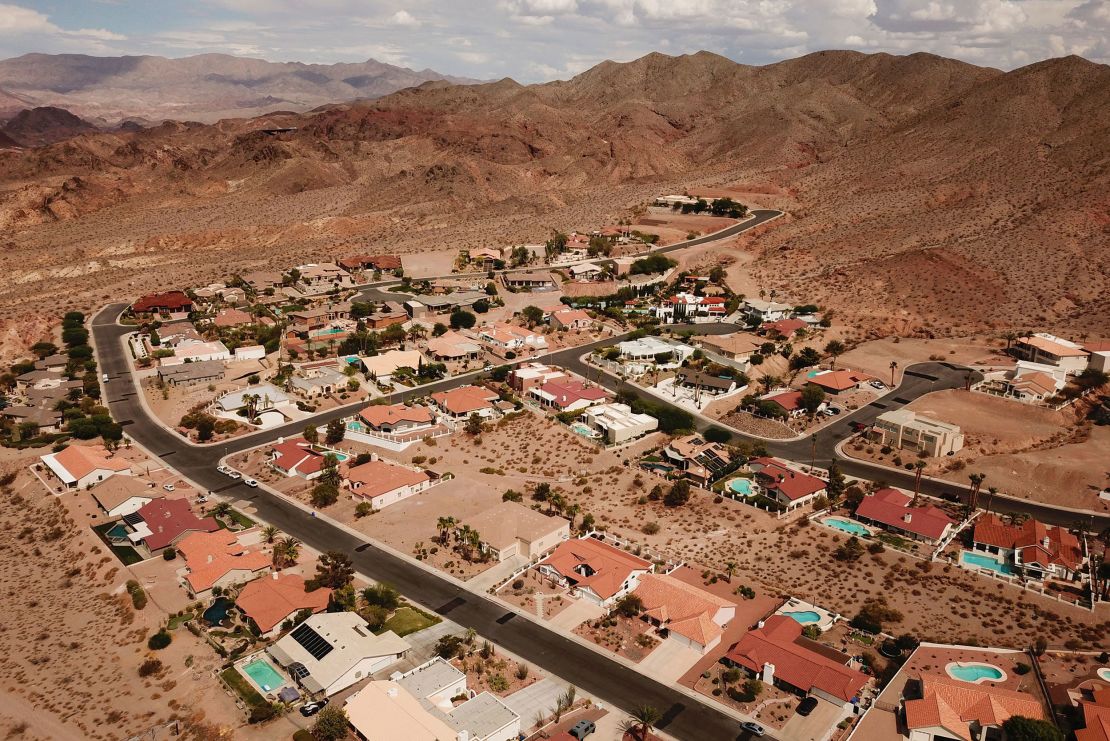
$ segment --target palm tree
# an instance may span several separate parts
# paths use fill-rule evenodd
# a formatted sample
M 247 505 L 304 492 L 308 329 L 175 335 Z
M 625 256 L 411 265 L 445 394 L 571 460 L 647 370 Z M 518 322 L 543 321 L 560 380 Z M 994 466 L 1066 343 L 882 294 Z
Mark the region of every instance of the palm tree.
M 231 514 L 232 508 L 229 502 L 219 502 L 213 507 L 212 512 L 216 517 L 225 517 Z
M 417 324 L 413 324 L 407 332 L 407 337 L 410 341 L 414 341 L 421 339 L 427 335 L 427 330 L 423 325 Z
M 890 384 L 892 388 L 895 386 L 895 370 L 897 369 L 898 365 L 897 361 L 892 360 L 889 366 L 891 373 L 891 382 Z
M 276 537 L 279 531 L 275 526 L 267 525 L 261 529 L 261 535 L 266 543 L 270 544 L 274 543 Z
M 973 512 L 977 507 L 977 501 L 982 482 L 986 479 L 986 474 L 978 473 L 969 474 L 969 478 L 972 484 L 969 500 L 969 513 Z
M 990 511 L 991 505 L 994 495 L 998 493 L 999 489 L 993 486 L 988 488 L 988 498 L 986 506 L 986 511 L 989 515 Z
M 254 424 L 257 416 L 258 408 L 258 404 L 261 398 L 258 394 L 247 394 L 242 397 L 246 408 L 247 418 L 250 423 Z
M 286 536 L 275 543 L 273 550 L 273 556 L 274 566 L 279 569 L 295 564 L 299 558 L 301 542 L 291 536 Z
M 566 502 L 563 496 L 558 493 L 552 493 L 547 499 L 547 503 L 549 508 L 549 512 L 562 512 L 566 506 Z
M 630 720 L 626 722 L 626 730 L 636 735 L 641 741 L 645 740 L 650 732 L 654 727 L 662 718 L 662 714 L 656 707 L 649 705 L 640 705 L 630 715 Z
M 729 584 L 731 582 L 732 578 L 738 566 L 739 565 L 735 562 L 730 561 L 725 564 L 725 568 L 726 578 Z
M 830 340 L 825 347 L 825 351 L 831 358 L 830 368 L 834 368 L 839 355 L 843 354 L 845 350 L 844 344 L 838 340 Z
M 566 512 L 569 517 L 570 522 L 569 526 L 571 530 L 573 530 L 576 517 L 581 511 L 581 505 L 576 502 L 566 508 Z
M 440 533 L 439 538 L 441 544 L 446 544 L 448 536 L 448 534 L 458 523 L 457 519 L 451 515 L 446 517 L 439 517 L 437 520 L 437 529 Z
M 765 375 L 760 380 L 765 392 L 768 392 L 780 383 L 780 379 L 776 376 L 772 375 Z
M 918 460 L 913 465 L 915 473 L 914 495 L 911 507 L 917 505 L 920 493 L 920 485 L 923 471 L 927 464 L 922 460 Z
M 1011 330 L 1006 332 L 1002 334 L 1002 338 L 1006 340 L 1006 349 L 1007 353 L 1012 347 L 1012 342 L 1018 338 L 1018 334 Z

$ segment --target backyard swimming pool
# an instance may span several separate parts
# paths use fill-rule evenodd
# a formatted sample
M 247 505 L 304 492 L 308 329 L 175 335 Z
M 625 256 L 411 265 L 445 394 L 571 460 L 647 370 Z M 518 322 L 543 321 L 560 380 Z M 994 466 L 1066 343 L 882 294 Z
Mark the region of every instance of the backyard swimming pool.
M 219 597 L 212 605 L 205 610 L 202 616 L 203 620 L 211 626 L 218 626 L 227 618 L 228 610 L 235 602 L 227 597 Z
M 1110 668 L 1100 668 L 1097 672 L 1097 676 L 1101 679 L 1105 681 L 1110 682 Z
M 846 519 L 829 517 L 821 522 L 831 527 L 851 534 L 857 536 L 866 536 L 871 534 L 868 528 L 856 522 Z
M 968 551 L 962 551 L 960 557 L 960 562 L 976 567 L 993 571 L 999 574 L 1009 576 L 1015 573 L 1013 567 L 1006 563 L 992 556 Z
M 242 667 L 243 671 L 260 687 L 266 692 L 275 690 L 285 683 L 284 678 L 265 660 L 261 658 L 256 658 Z
M 980 683 L 984 681 L 996 681 L 1004 679 L 1006 675 L 1002 670 L 995 666 L 987 664 L 954 662 L 949 664 L 946 668 L 947 673 L 953 678 L 970 683 Z
M 121 522 L 115 525 L 105 533 L 110 538 L 127 540 L 129 531 L 124 524 Z
M 751 496 L 754 492 L 752 482 L 750 479 L 742 478 L 737 478 L 729 482 L 729 488 L 735 493 L 745 497 Z
M 782 615 L 787 616 L 799 623 L 805 625 L 819 622 L 821 618 L 818 612 L 807 610 L 802 611 L 783 612 Z
M 597 433 L 589 425 L 585 425 L 580 422 L 576 422 L 569 427 L 583 437 L 598 437 Z

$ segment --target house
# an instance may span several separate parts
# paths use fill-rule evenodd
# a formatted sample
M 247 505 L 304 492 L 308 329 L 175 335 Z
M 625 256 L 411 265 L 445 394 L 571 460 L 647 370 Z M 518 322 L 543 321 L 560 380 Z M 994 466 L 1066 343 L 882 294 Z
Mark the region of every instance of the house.
M 680 343 L 671 344 L 654 337 L 649 336 L 633 340 L 623 341 L 616 345 L 622 359 L 631 360 L 654 360 L 664 355 L 674 362 L 681 363 L 694 353 L 694 347 Z
M 664 207 L 669 207 L 687 205 L 695 205 L 697 202 L 697 198 L 685 195 L 669 195 L 657 197 L 654 201 L 654 205 Z
M 423 358 L 418 350 L 390 350 L 373 356 L 360 357 L 359 360 L 367 376 L 376 380 L 381 383 L 388 383 L 395 372 L 401 368 L 409 368 L 416 371 L 422 366 Z
M 594 405 L 584 410 L 578 421 L 599 433 L 608 444 L 618 444 L 626 442 L 658 429 L 658 420 L 650 415 L 633 413 L 630 407 L 625 404 L 615 403 Z
M 622 597 L 637 587 L 640 577 L 655 570 L 653 563 L 590 536 L 564 542 L 557 546 L 554 552 L 536 566 L 537 572 L 561 585 L 568 586 L 572 594 L 604 607 L 609 607 Z
M 245 345 L 234 348 L 234 361 L 259 360 L 265 359 L 266 354 L 266 348 L 262 345 Z M 273 321 L 268 319 L 262 321 Z
M 807 379 L 808 383 L 818 386 L 828 394 L 835 395 L 848 391 L 856 389 L 863 383 L 875 379 L 871 375 L 861 372 L 841 369 L 843 370 L 836 370 L 820 371 Z
M 608 399 L 608 392 L 603 388 L 596 385 L 588 385 L 580 380 L 567 377 L 549 380 L 541 386 L 532 387 L 529 392 L 529 397 L 538 402 L 541 406 L 562 412 L 576 411 Z
M 192 511 L 186 499 L 154 499 L 141 507 L 125 519 L 135 531 L 128 536 L 134 543 L 143 542 L 152 553 L 157 553 L 170 546 L 174 545 L 183 537 L 193 532 L 214 532 L 221 528 L 214 517 L 199 518 Z
M 130 464 L 122 458 L 109 457 L 107 451 L 101 446 L 94 447 L 77 445 L 69 445 L 61 451 L 40 456 L 40 459 L 53 474 L 68 488 L 82 489 L 89 488 L 115 475 L 131 476 Z
M 508 375 L 507 381 L 510 387 L 519 393 L 528 393 L 533 389 L 541 386 L 549 381 L 568 378 L 561 369 L 538 362 L 531 362 L 519 365 L 513 368 Z
M 175 346 L 173 356 L 160 359 L 160 364 L 164 366 L 181 365 L 179 364 L 208 361 L 223 361 L 230 360 L 232 354 L 225 345 L 219 341 L 210 342 L 191 340 L 184 340 Z
M 500 249 L 485 247 L 468 250 L 467 255 L 468 262 L 477 264 L 480 269 L 487 271 L 494 269 L 499 262 L 503 262 L 503 254 Z
M 546 338 L 542 335 L 527 329 L 506 323 L 499 323 L 489 327 L 483 327 L 477 331 L 478 338 L 489 346 L 500 355 L 504 355 L 508 352 L 519 352 L 529 349 L 547 349 Z
M 235 308 L 221 309 L 211 320 L 214 326 L 222 328 L 236 327 L 253 323 L 254 319 L 251 314 Z
M 221 360 L 207 360 L 159 367 L 157 373 L 160 382 L 168 386 L 186 386 L 223 380 L 226 368 Z
M 59 353 L 55 353 L 35 361 L 34 366 L 36 370 L 51 370 L 61 372 L 69 364 L 69 360 L 68 356 Z
M 187 314 L 193 311 L 193 301 L 183 292 L 179 290 L 169 291 L 170 292 L 148 294 L 141 297 L 132 304 L 131 308 L 133 313 L 138 314 Z
M 443 295 L 420 295 L 405 302 L 405 308 L 412 318 L 417 319 L 432 315 L 452 313 L 456 309 L 467 308 L 482 300 L 489 301 L 489 296 L 483 292 L 475 291 L 458 291 L 454 293 Z
M 765 340 L 749 333 L 734 333 L 725 335 L 708 335 L 700 338 L 700 344 L 707 351 L 716 353 L 730 359 L 740 362 L 747 363 L 753 354 L 757 353 Z
M 257 412 L 285 407 L 291 404 L 290 398 L 282 391 L 270 383 L 262 383 L 224 394 L 216 402 L 217 407 L 223 412 L 235 412 L 246 409 L 248 405 L 248 397 L 258 397 L 255 401 Z
M 817 497 L 827 493 L 827 482 L 814 476 L 793 470 L 777 459 L 764 457 L 758 457 L 749 461 L 748 465 L 755 475 L 755 479 L 765 490 L 768 495 L 789 511 L 809 503 Z
M 18 389 L 24 390 L 33 388 L 40 389 L 57 387 L 66 379 L 61 373 L 55 370 L 32 370 L 21 374 L 16 377 L 15 382 Z
M 304 577 L 295 574 L 274 572 L 267 578 L 255 579 L 244 586 L 236 600 L 237 607 L 254 623 L 263 638 L 276 637 L 285 622 L 292 620 L 301 611 L 308 610 L 315 614 L 323 612 L 327 608 L 332 590 L 324 588 L 306 592 Z
M 1036 333 L 1016 340 L 1010 350 L 1013 355 L 1023 360 L 1061 368 L 1070 376 L 1081 372 L 1087 367 L 1089 353 L 1083 346 L 1047 333 Z
M 576 330 L 587 329 L 595 322 L 586 311 L 578 309 L 564 309 L 552 313 L 549 318 L 549 322 L 551 326 L 561 330 Z
M 288 382 L 289 388 L 298 396 L 305 399 L 313 399 L 338 393 L 345 390 L 349 379 L 346 375 L 330 367 L 325 366 L 303 370 L 301 375 L 291 377 Z
M 363 318 L 363 320 L 367 327 L 371 329 L 383 329 L 390 326 L 404 324 L 409 320 L 409 316 L 403 305 L 397 302 L 386 302 L 382 308 Z
M 402 269 L 402 262 L 400 256 L 390 254 L 388 255 L 356 255 L 339 260 L 337 264 L 341 268 L 351 273 L 368 269 L 383 272 L 396 272 Z
M 864 496 L 855 513 L 855 518 L 867 523 L 876 524 L 902 535 L 918 540 L 936 543 L 948 537 L 957 523 L 942 510 L 932 505 L 912 506 L 912 497 L 896 489 L 890 488 L 882 488 Z
M 442 335 L 428 340 L 427 345 L 427 354 L 438 361 L 453 361 L 476 360 L 482 353 L 481 346 L 475 341 L 455 331 L 448 331 Z
M 548 290 L 556 288 L 557 284 L 550 272 L 542 271 L 535 271 L 507 272 L 501 274 L 502 283 L 508 288 L 515 289 Z
M 1024 402 L 1037 402 L 1056 395 L 1067 384 L 1067 371 L 1060 367 L 1041 363 L 1019 360 L 1004 382 L 1006 394 Z
M 767 401 L 775 405 L 784 411 L 788 416 L 792 418 L 800 416 L 807 411 L 802 404 L 802 395 L 800 391 L 794 390 L 786 390 L 784 391 L 776 391 L 760 397 L 760 401 Z
M 717 443 L 707 441 L 698 435 L 694 434 L 671 440 L 662 451 L 663 458 L 672 463 L 689 478 L 702 485 L 710 483 L 718 477 L 730 464 L 731 456 L 725 448 Z
M 378 459 L 350 468 L 345 475 L 343 484 L 352 494 L 354 498 L 370 502 L 376 511 L 414 495 L 431 487 L 433 482 L 432 477 L 425 471 L 412 469 Z
M 937 674 L 921 674 L 919 698 L 904 700 L 905 725 L 912 741 L 950 741 L 955 738 L 964 741 L 1001 737 L 1001 725 L 1010 718 L 1018 716 L 1039 720 L 1046 718 L 1041 702 L 1029 694 L 984 684 L 973 684 Z
M 204 342 L 203 337 L 193 322 L 186 320 L 164 322 L 147 338 L 152 349 L 158 349 L 175 348 L 185 342 Z M 158 343 L 154 344 L 156 334 Z
M 0 408 L 0 417 L 11 419 L 15 425 L 33 425 L 36 434 L 58 433 L 62 428 L 64 419 L 62 413 L 51 408 L 20 405 Z
M 281 272 L 273 271 L 253 271 L 241 275 L 240 279 L 249 286 L 254 291 L 258 293 L 263 292 L 269 289 L 275 289 L 281 287 L 284 281 L 284 277 Z
M 399 403 L 390 405 L 371 405 L 359 412 L 358 418 L 370 431 L 389 434 L 409 434 L 433 427 L 435 423 L 435 417 L 427 407 L 419 406 L 414 407 Z
M 546 515 L 516 502 L 506 501 L 465 520 L 460 526 L 468 526 L 479 534 L 481 540 L 479 548 L 499 562 L 514 557 L 532 560 L 552 550 L 560 543 L 568 540 L 570 535 L 569 522 L 563 518 Z
M 959 426 L 920 416 L 910 410 L 904 408 L 885 412 L 877 416 L 872 428 L 873 434 L 879 438 L 880 444 L 895 448 L 917 452 L 922 452 L 931 457 L 954 454 L 963 448 L 964 437 Z
M 664 323 L 676 323 L 706 321 L 721 321 L 727 314 L 727 299 L 720 296 L 698 296 L 688 293 L 679 293 L 664 300 L 660 305 L 653 307 L 653 313 Z
M 331 696 L 387 667 L 402 658 L 412 647 L 392 631 L 375 635 L 364 620 L 353 612 L 336 612 L 312 615 L 286 635 L 266 649 L 271 658 L 287 671 L 297 684 L 309 692 Z
M 1067 581 L 1082 578 L 1086 559 L 1078 538 L 1066 529 L 1058 526 L 1049 526 L 1032 519 L 1027 520 L 1019 526 L 1004 523 L 999 517 L 989 512 L 975 521 L 972 539 L 972 549 L 999 555 L 1013 566 L 1015 570 L 1030 579 L 1040 580 L 1051 578 Z
M 345 708 L 349 722 L 361 738 L 371 741 L 509 741 L 520 737 L 520 716 L 490 692 L 473 693 L 467 689 L 467 675 L 443 659 L 436 657 L 405 673 L 396 673 L 388 680 L 374 681 L 346 700 Z M 468 698 L 457 704 L 458 698 Z
M 737 387 L 736 382 L 733 378 L 725 378 L 709 374 L 699 370 L 681 369 L 676 373 L 675 382 L 680 386 L 696 388 L 699 392 L 703 392 L 713 396 L 725 394 L 735 391 Z
M 746 299 L 744 303 L 745 312 L 750 321 L 755 324 L 761 324 L 775 321 L 789 317 L 793 312 L 792 305 L 754 299 Z
M 322 263 L 300 266 L 298 269 L 300 273 L 299 281 L 311 290 L 328 290 L 338 287 L 348 287 L 354 285 L 350 274 L 334 263 Z
M 298 476 L 310 480 L 318 477 L 322 474 L 325 462 L 325 453 L 313 449 L 312 445 L 302 437 L 297 437 L 274 444 L 271 449 L 269 463 L 271 467 L 287 476 Z
M 760 331 L 769 336 L 780 336 L 788 338 L 792 338 L 798 330 L 807 328 L 808 324 L 800 318 L 785 318 L 774 321 L 765 322 L 760 325 Z
M 606 269 L 592 262 L 586 262 L 570 266 L 569 271 L 573 279 L 579 281 L 592 281 L 597 279 Z
M 92 496 L 104 512 L 109 520 L 117 519 L 138 511 L 142 507 L 155 499 L 163 498 L 163 491 L 152 483 L 129 476 L 113 476 L 91 490 Z
M 495 416 L 496 412 L 495 402 L 500 398 L 498 394 L 485 388 L 471 385 L 465 385 L 443 392 L 433 393 L 431 398 L 436 407 L 444 414 L 452 418 L 467 418 L 474 413 L 484 418 L 489 418 Z
M 213 587 L 225 588 L 250 581 L 270 570 L 272 561 L 271 555 L 260 550 L 251 550 L 240 544 L 236 534 L 223 529 L 212 532 L 192 532 L 184 536 L 177 544 L 177 549 L 185 559 L 186 569 L 182 582 L 191 599 L 206 600 L 211 596 Z
M 1075 741 L 1110 741 L 1110 692 L 1104 690 L 1094 692 L 1094 700 L 1081 702 L 1084 723 L 1084 727 L 1075 731 Z
M 846 710 L 868 681 L 868 676 L 853 668 L 851 656 L 806 638 L 802 634 L 803 626 L 791 617 L 777 614 L 771 616 L 757 628 L 748 632 L 726 654 L 724 662 L 743 669 L 752 676 L 787 691 L 822 699 Z
M 704 654 L 720 643 L 724 628 L 736 615 L 736 604 L 671 576 L 649 573 L 641 576 L 634 592 L 642 601 L 644 610 L 641 616 L 668 634 L 668 638 Z

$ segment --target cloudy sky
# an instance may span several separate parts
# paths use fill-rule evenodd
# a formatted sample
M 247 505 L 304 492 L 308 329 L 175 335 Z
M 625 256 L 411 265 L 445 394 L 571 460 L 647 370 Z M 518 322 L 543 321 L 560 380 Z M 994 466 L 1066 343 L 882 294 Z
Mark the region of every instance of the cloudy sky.
M 484 79 L 508 76 L 527 82 L 569 77 L 605 59 L 628 61 L 653 50 L 676 54 L 708 49 L 743 63 L 762 64 L 827 48 L 903 53 L 926 51 L 1008 70 L 1049 57 L 1072 54 L 1110 63 L 1110 0 L 410 0 L 404 3 L 371 0 L 0 0 L 0 59 L 29 52 L 73 52 L 99 55 L 156 54 L 174 57 L 217 51 L 281 61 L 329 62 L 375 60 Z

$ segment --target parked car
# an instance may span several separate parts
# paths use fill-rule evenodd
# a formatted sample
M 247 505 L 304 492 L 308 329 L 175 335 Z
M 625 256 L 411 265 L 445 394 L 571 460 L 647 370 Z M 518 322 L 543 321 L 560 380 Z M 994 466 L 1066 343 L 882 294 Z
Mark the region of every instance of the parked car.
M 226 473 L 227 476 L 233 479 L 241 479 L 243 474 L 230 468 Z
M 874 388 L 880 390 L 884 390 L 886 387 L 882 381 L 874 380 L 870 382 L 869 381 L 869 385 Z
M 811 696 L 810 696 L 803 699 L 796 710 L 797 714 L 804 717 L 809 715 L 818 705 L 818 700 Z
M 110 380 L 109 376 L 106 372 L 102 377 L 103 383 L 107 384 Z
M 167 483 L 162 486 L 162 487 L 165 491 L 169 492 L 173 492 L 175 489 L 175 485 L 171 483 Z
M 757 723 L 753 722 L 743 722 L 741 725 L 741 729 L 757 737 L 761 737 L 765 735 L 766 731 L 764 727 Z
M 841 410 L 836 407 L 829 406 L 825 409 L 823 413 L 828 416 L 835 416 L 839 415 Z
M 224 474 L 229 474 L 232 470 L 230 467 L 224 464 L 222 464 L 217 467 L 217 471 Z
M 246 478 L 242 480 L 244 484 L 250 487 L 258 487 L 258 482 L 251 478 Z
M 203 494 L 199 494 L 196 499 L 196 503 L 207 503 L 209 500 L 207 495 Z
M 568 732 L 573 737 L 580 740 L 585 738 L 596 731 L 596 726 L 594 722 L 586 720 L 582 720 L 575 724 Z
M 307 703 L 300 708 L 300 713 L 305 717 L 309 717 L 317 713 L 329 704 L 329 699 L 326 698 L 321 700 Z

